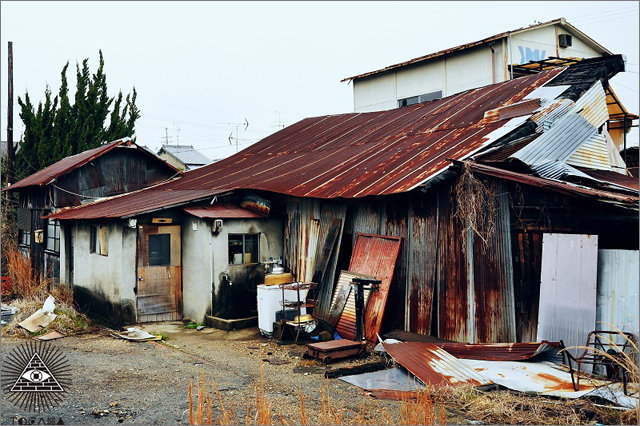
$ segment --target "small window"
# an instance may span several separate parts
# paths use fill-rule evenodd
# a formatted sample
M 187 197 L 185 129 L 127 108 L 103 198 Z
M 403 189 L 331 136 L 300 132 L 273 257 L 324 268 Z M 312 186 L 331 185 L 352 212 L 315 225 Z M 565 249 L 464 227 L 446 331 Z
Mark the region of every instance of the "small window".
M 90 252 L 92 253 L 99 254 L 104 256 L 108 256 L 108 228 L 105 226 L 91 226 L 90 245 Z
M 229 264 L 243 264 L 258 263 L 258 258 L 259 234 L 229 234 Z
M 54 252 L 59 254 L 60 246 L 60 226 L 58 221 L 49 219 L 47 225 L 46 250 Z
M 419 95 L 401 99 L 398 99 L 398 107 L 403 107 L 413 105 L 419 103 L 440 99 L 442 98 L 442 90 Z
M 149 234 L 148 249 L 149 256 L 148 258 L 149 266 L 169 266 L 171 263 L 171 257 L 170 234 Z
M 30 246 L 31 240 L 31 235 L 29 231 L 24 229 L 19 229 L 18 232 L 18 239 L 19 245 L 26 246 Z

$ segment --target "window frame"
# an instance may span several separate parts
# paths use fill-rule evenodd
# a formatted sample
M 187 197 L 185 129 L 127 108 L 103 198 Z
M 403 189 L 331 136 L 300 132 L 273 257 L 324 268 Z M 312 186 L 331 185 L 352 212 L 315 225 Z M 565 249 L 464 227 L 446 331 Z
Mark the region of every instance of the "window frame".
M 60 252 L 60 224 L 58 220 L 47 219 L 47 232 L 45 242 L 45 251 L 52 253 L 59 254 Z M 53 240 L 53 248 L 49 248 L 49 242 Z M 53 226 L 53 236 L 50 231 Z
M 108 241 L 109 239 L 108 226 L 104 225 L 91 225 L 90 231 L 89 246 L 89 253 L 107 257 L 108 255 Z M 102 239 L 105 244 L 103 245 L 99 243 Z
M 235 265 L 235 266 L 256 264 L 259 263 L 260 255 L 260 239 L 261 233 L 229 233 L 227 236 L 227 243 L 228 265 Z M 232 237 L 239 237 L 240 235 L 242 238 L 242 263 L 233 263 L 233 256 L 231 256 L 230 248 L 230 244 Z M 249 263 L 245 262 L 245 255 L 248 253 L 247 250 L 246 236 L 256 236 L 256 246 L 255 250 L 256 258 Z

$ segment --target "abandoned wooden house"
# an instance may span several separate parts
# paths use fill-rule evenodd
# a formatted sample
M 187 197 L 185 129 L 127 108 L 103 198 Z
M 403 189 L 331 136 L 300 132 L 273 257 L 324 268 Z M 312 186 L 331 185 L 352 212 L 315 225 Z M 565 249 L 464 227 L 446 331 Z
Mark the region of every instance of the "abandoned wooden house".
M 61 280 L 73 285 L 78 302 L 111 321 L 122 323 L 180 318 L 201 322 L 206 315 L 237 319 L 255 313 L 256 286 L 264 280 L 265 264 L 279 257 L 297 281 L 319 283 L 317 316 L 326 315 L 339 270 L 347 270 L 356 235 L 363 233 L 401 237 L 401 245 L 383 313 L 383 330 L 400 329 L 458 341 L 479 342 L 533 341 L 540 337 L 539 313 L 558 305 L 561 315 L 544 317 L 560 330 L 595 329 L 595 320 L 611 319 L 620 329 L 634 325 L 622 322 L 639 315 L 635 298 L 613 300 L 612 291 L 633 287 L 613 280 L 611 274 L 625 275 L 621 268 L 638 271 L 638 182 L 628 174 L 617 144 L 606 131 L 620 106 L 609 102 L 608 79 L 625 68 L 620 54 L 554 68 L 431 101 L 386 111 L 342 114 L 304 119 L 219 162 L 194 170 L 161 185 L 54 213 L 48 217 L 61 221 L 63 239 L 73 239 L 74 244 L 61 247 Z M 96 230 L 109 250 L 97 251 Z M 565 288 L 548 292 L 550 278 Z M 371 256 L 393 256 L 381 249 Z M 569 294 L 589 295 L 568 301 Z M 617 318 L 613 306 L 625 314 Z
M 127 138 L 110 142 L 93 149 L 65 158 L 13 184 L 5 189 L 20 194 L 17 214 L 18 230 L 18 246 L 24 254 L 30 256 L 34 270 L 53 278 L 59 278 L 59 257 L 61 241 L 59 223 L 55 220 L 42 218 L 47 214 L 102 198 L 133 191 L 161 182 L 179 173 L 177 169 L 162 160 L 150 151 Z M 73 245 L 72 239 L 61 244 Z

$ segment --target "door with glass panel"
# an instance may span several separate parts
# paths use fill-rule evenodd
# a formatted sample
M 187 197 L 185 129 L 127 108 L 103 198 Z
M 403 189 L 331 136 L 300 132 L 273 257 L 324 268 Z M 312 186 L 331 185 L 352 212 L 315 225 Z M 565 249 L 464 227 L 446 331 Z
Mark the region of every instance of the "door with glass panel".
M 181 318 L 182 293 L 181 295 L 181 252 L 180 225 L 165 225 L 161 226 L 143 225 L 138 227 L 137 262 L 137 280 L 136 293 L 138 322 L 146 322 L 176 320 Z

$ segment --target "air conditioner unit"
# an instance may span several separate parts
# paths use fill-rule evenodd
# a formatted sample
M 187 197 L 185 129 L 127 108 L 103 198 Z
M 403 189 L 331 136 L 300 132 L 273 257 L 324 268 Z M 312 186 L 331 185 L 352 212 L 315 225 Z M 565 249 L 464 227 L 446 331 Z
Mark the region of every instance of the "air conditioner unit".
M 572 45 L 572 36 L 568 34 L 559 34 L 558 37 L 559 46 L 563 48 L 564 48 L 568 47 Z

